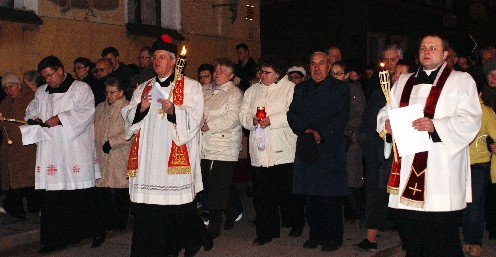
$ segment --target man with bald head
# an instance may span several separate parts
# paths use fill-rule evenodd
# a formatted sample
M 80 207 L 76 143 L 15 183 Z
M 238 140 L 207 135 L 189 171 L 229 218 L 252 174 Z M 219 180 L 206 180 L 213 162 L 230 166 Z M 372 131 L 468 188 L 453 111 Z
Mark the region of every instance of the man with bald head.
M 287 113 L 288 122 L 292 130 L 298 137 L 294 167 L 294 176 L 293 193 L 304 195 L 306 199 L 307 220 L 310 230 L 309 239 L 304 244 L 303 248 L 315 248 L 323 244 L 321 251 L 334 251 L 340 248 L 343 242 L 343 218 L 342 211 L 343 197 L 348 194 L 346 164 L 346 153 L 344 141 L 344 130 L 348 122 L 350 106 L 350 91 L 348 86 L 343 82 L 328 75 L 330 67 L 330 62 L 327 55 L 321 52 L 314 52 L 310 58 L 310 71 L 311 79 L 300 83 L 296 85 L 292 102 Z

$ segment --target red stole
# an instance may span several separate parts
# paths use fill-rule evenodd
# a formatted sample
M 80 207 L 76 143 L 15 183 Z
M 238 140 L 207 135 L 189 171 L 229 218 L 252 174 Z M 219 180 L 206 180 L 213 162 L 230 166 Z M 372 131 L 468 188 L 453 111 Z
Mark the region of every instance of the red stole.
M 172 139 L 172 145 L 170 154 L 168 162 L 168 174 L 191 174 L 191 166 L 189 161 L 189 157 L 188 150 L 186 144 L 179 146 L 178 147 Z M 174 105 L 181 106 L 184 100 L 184 75 L 181 74 L 179 78 L 176 81 L 175 85 L 173 89 L 173 101 Z
M 407 182 L 401 196 L 400 201 L 403 204 L 415 207 L 422 208 L 424 203 L 425 181 L 425 174 L 427 166 L 428 151 L 415 153 Z M 442 67 L 440 71 L 441 73 L 431 88 L 424 109 L 424 116 L 433 119 L 438 100 L 442 90 L 452 70 L 450 67 Z M 393 162 L 390 177 L 388 183 L 388 192 L 391 194 L 397 194 L 399 186 L 400 179 L 401 159 L 398 154 L 398 162 Z M 416 73 L 410 76 L 406 83 L 401 96 L 400 107 L 408 106 L 415 80 Z
M 185 144 L 178 147 L 172 139 L 172 145 L 170 154 L 168 162 L 168 174 L 190 174 L 191 170 L 189 159 L 188 149 Z M 138 167 L 138 154 L 139 150 L 140 130 L 136 135 L 132 143 L 129 158 L 128 157 L 127 176 L 129 177 L 135 177 Z M 172 101 L 174 105 L 182 106 L 184 99 L 184 76 L 182 75 L 176 80 L 173 90 L 172 88 L 173 99 Z M 150 80 L 144 89 L 142 93 L 142 97 L 148 94 L 152 87 L 150 83 L 154 80 Z

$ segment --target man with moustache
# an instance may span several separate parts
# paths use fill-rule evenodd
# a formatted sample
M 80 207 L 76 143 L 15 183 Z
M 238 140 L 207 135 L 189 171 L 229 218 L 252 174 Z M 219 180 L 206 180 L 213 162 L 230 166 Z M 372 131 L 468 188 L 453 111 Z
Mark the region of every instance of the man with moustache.
M 400 165 L 398 169 L 393 169 L 388 183 L 389 205 L 393 218 L 398 225 L 400 237 L 405 248 L 407 256 L 464 256 L 458 232 L 463 210 L 471 199 L 469 145 L 479 130 L 481 121 L 481 109 L 474 80 L 468 73 L 453 71 L 446 63 L 449 46 L 448 42 L 437 35 L 428 35 L 423 37 L 419 46 L 419 58 L 421 65 L 415 73 L 402 76 L 391 90 L 391 105 L 393 109 L 415 104 L 421 104 L 424 110 L 424 117 L 413 121 L 412 126 L 418 131 L 425 131 L 429 132 L 431 150 L 403 156 L 399 162 L 393 165 Z M 388 117 L 388 108 L 384 107 L 378 114 L 377 123 L 377 132 L 385 131 L 394 136 Z
M 202 221 L 196 211 L 195 197 L 203 188 L 200 164 L 200 130 L 203 120 L 204 101 L 201 85 L 196 81 L 182 75 L 176 78 L 175 71 L 177 48 L 169 35 L 163 35 L 152 46 L 153 54 L 152 58 L 155 77 L 139 85 L 135 91 L 129 105 L 121 110 L 128 129 L 126 137 L 129 139 L 134 136 L 128 163 L 128 169 L 131 209 L 134 214 L 134 223 L 131 256 L 178 256 L 178 252 L 185 248 L 185 256 L 194 256 L 203 244 L 206 251 L 212 247 L 212 237 L 207 234 Z M 163 92 L 160 98 L 156 93 L 159 89 Z
M 289 107 L 287 115 L 288 122 L 292 130 L 298 137 L 294 167 L 294 174 L 293 193 L 305 195 L 307 220 L 310 230 L 309 239 L 304 244 L 303 248 L 315 248 L 323 244 L 321 251 L 334 251 L 342 247 L 344 230 L 342 209 L 343 199 L 348 193 L 346 163 L 346 152 L 343 134 L 348 121 L 350 108 L 350 91 L 348 86 L 343 82 L 328 75 L 330 65 L 328 57 L 324 52 L 314 52 L 310 58 L 310 70 L 311 80 L 304 81 L 295 86 L 293 100 Z M 313 159 L 317 156 L 321 156 L 317 159 Z

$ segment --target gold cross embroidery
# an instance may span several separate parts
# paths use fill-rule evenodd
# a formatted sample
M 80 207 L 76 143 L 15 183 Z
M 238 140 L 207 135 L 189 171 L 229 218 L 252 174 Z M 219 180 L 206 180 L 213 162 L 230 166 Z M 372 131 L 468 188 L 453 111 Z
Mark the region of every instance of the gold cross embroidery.
M 164 119 L 164 118 L 166 114 L 166 113 L 163 109 L 159 109 L 158 112 L 158 114 L 162 114 L 162 119 Z
M 421 192 L 423 190 L 417 189 L 417 183 L 415 183 L 415 187 L 409 187 L 409 189 L 413 190 L 413 194 L 414 196 L 417 191 Z

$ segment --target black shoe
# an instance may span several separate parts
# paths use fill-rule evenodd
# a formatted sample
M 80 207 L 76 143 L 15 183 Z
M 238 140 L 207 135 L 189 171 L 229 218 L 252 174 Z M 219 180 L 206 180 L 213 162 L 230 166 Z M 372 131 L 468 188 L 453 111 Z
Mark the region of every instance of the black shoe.
M 377 243 L 373 243 L 368 240 L 369 239 L 364 239 L 363 241 L 358 244 L 357 244 L 353 246 L 357 249 L 370 251 L 375 252 L 377 251 Z
M 185 250 L 184 257 L 191 257 L 195 256 L 198 251 L 200 250 L 201 246 L 196 246 L 198 247 L 190 248 L 186 248 Z
M 301 236 L 303 231 L 303 227 L 292 227 L 292 228 L 289 234 L 287 235 L 290 237 L 297 237 Z
M 259 245 L 257 246 L 264 245 L 267 243 L 272 241 L 272 238 L 267 239 L 257 238 L 253 241 L 253 243 L 251 244 L 255 245 Z
M 213 236 L 207 231 L 209 230 L 204 229 L 204 231 L 202 237 L 204 250 L 207 251 L 211 250 L 213 247 Z
M 93 239 L 92 243 L 91 248 L 96 248 L 100 246 L 105 240 L 105 233 L 98 236 L 94 237 L 93 238 Z
M 323 251 L 335 251 L 339 249 L 342 245 L 342 243 L 339 243 L 335 241 L 329 241 L 325 243 L 324 243 L 321 249 Z
M 310 239 L 308 240 L 304 243 L 303 248 L 312 249 L 319 247 L 318 246 L 318 245 L 322 245 L 322 241 L 314 239 Z

